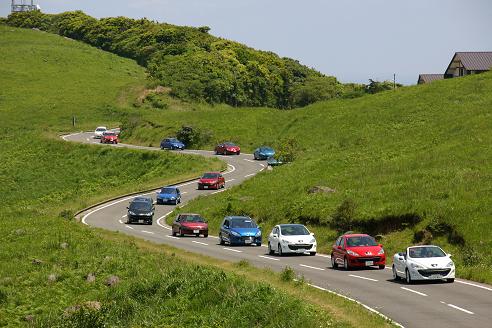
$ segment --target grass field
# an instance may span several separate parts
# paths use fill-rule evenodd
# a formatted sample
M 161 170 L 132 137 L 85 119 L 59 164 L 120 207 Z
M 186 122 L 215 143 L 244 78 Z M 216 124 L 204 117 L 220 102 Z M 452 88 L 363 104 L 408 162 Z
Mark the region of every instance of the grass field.
M 2 201 L 0 236 L 0 326 L 69 327 L 153 327 L 157 326 L 280 327 L 317 327 L 330 325 L 340 327 L 377 327 L 388 325 L 383 319 L 339 298 L 310 291 L 306 286 L 275 280 L 271 283 L 257 278 L 254 268 L 216 262 L 116 234 L 88 228 L 75 222 L 71 217 L 74 211 L 97 201 L 119 194 L 188 178 L 210 169 L 219 169 L 223 164 L 216 160 L 206 160 L 160 152 L 146 152 L 72 144 L 61 141 L 56 134 L 73 130 L 71 124 L 72 116 L 77 116 L 76 130 L 92 129 L 97 125 L 116 126 L 137 110 L 128 107 L 145 83 L 145 73 L 134 62 L 117 57 L 79 43 L 37 31 L 16 29 L 0 25 L 0 86 L 0 193 Z M 107 279 L 117 275 L 119 282 L 108 288 Z
M 133 118 L 136 123 L 128 136 L 134 143 L 155 144 L 158 140 L 157 135 L 174 133 L 183 125 L 190 125 L 213 136 L 203 147 L 211 149 L 215 142 L 226 140 L 238 142 L 247 152 L 262 144 L 277 146 L 293 138 L 298 144 L 298 159 L 293 163 L 259 175 L 231 191 L 195 201 L 182 210 L 203 213 L 211 222 L 214 229 L 225 214 L 247 214 L 258 220 L 267 233 L 276 222 L 303 222 L 316 232 L 323 252 L 327 252 L 339 230 L 365 231 L 380 235 L 390 254 L 414 243 L 437 243 L 453 254 L 458 265 L 458 276 L 492 283 L 492 233 L 490 200 L 492 196 L 492 92 L 492 72 L 479 75 L 437 82 L 429 85 L 415 86 L 351 100 L 343 100 L 320 103 L 298 110 L 284 111 L 265 109 L 232 108 L 226 106 L 206 107 L 197 105 L 186 110 L 148 110 Z M 309 189 L 318 185 L 336 189 L 334 193 L 308 193 Z M 342 222 L 336 220 L 341 204 L 349 204 L 349 211 L 344 214 Z

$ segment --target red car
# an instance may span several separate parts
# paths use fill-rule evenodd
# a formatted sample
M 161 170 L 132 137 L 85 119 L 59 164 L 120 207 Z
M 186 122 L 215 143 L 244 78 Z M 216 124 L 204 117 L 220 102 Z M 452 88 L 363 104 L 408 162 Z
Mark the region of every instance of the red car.
M 366 234 L 344 234 L 338 238 L 332 247 L 331 258 L 331 263 L 333 268 L 337 268 L 338 266 L 342 266 L 347 270 L 354 267 L 361 267 L 378 266 L 380 270 L 385 268 L 386 256 L 382 245 L 377 243 L 374 238 Z
M 218 156 L 218 154 L 227 155 L 239 155 L 240 153 L 240 147 L 230 142 L 226 142 L 220 144 L 215 147 L 215 152 Z
M 107 143 L 116 144 L 119 142 L 118 137 L 118 136 L 115 132 L 111 131 L 105 131 L 102 135 L 100 141 L 100 143 Z
M 209 172 L 207 173 L 206 173 L 199 179 L 198 184 L 198 189 L 217 189 L 224 188 L 225 186 L 225 180 L 221 173 L 217 172 Z
M 178 214 L 172 225 L 172 235 L 175 236 L 178 234 L 181 236 L 188 235 L 194 235 L 198 237 L 201 235 L 208 238 L 208 225 L 206 221 L 200 215 L 188 213 Z

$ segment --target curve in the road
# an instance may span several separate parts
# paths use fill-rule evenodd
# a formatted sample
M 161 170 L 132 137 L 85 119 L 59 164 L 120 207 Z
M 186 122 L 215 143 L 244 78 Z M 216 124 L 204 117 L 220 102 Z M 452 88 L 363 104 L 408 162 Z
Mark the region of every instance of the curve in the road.
M 459 279 L 454 284 L 440 283 L 425 283 L 408 286 L 400 282 L 393 281 L 390 270 L 354 270 L 349 272 L 331 269 L 328 255 L 311 256 L 292 256 L 280 257 L 267 254 L 265 247 L 225 247 L 218 244 L 217 237 L 211 235 L 207 238 L 181 237 L 173 237 L 164 220 L 173 210 L 175 206 L 161 205 L 156 207 L 156 225 L 149 226 L 129 225 L 124 222 L 126 215 L 126 201 L 132 199 L 135 195 L 107 202 L 80 214 L 85 224 L 114 231 L 118 231 L 154 242 L 167 244 L 193 252 L 225 260 L 233 260 L 244 259 L 259 267 L 266 267 L 279 272 L 288 266 L 309 281 L 311 286 L 349 299 L 384 317 L 391 318 L 396 325 L 410 327 L 489 327 L 492 320 L 492 286 Z M 260 162 L 252 160 L 252 155 L 242 154 L 238 156 L 221 156 L 229 165 L 229 169 L 226 173 L 226 189 L 240 183 L 264 169 L 265 165 Z M 179 185 L 183 195 L 183 204 L 200 195 L 205 195 L 224 191 L 196 191 L 196 181 L 190 181 Z M 100 143 L 92 138 L 92 133 L 75 133 L 61 137 L 67 141 L 90 143 Z M 205 156 L 215 156 L 212 151 L 192 150 L 183 153 Z M 120 144 L 111 146 L 150 150 L 161 150 L 157 148 Z M 145 194 L 155 194 L 154 190 Z

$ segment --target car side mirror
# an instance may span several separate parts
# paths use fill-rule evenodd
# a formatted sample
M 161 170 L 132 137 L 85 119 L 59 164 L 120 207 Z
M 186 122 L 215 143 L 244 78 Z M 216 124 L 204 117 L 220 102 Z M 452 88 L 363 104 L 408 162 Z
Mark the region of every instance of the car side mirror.
M 404 261 L 404 257 L 401 256 L 397 258 L 401 261 Z
M 312 236 L 314 236 L 314 233 L 312 232 L 309 234 Z
M 378 244 L 379 247 L 383 247 L 383 245 L 382 244 Z
M 127 209 L 129 209 L 128 205 L 126 208 Z
M 277 234 L 273 234 L 272 236 L 273 238 L 277 238 L 278 237 Z
M 451 259 L 452 255 L 453 254 L 447 254 L 449 258 L 450 257 Z

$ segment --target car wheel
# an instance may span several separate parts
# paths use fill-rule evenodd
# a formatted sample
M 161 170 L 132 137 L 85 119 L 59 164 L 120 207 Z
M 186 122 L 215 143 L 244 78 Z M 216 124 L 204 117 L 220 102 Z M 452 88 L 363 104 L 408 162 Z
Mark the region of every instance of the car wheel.
M 332 253 L 331 258 L 331 265 L 333 269 L 334 269 L 338 268 L 338 264 L 337 264 L 334 256 Z
M 222 240 L 222 236 L 223 235 L 219 234 L 219 244 L 221 245 L 225 245 L 225 243 L 223 239 Z
M 194 235 L 197 237 L 199 237 L 201 235 L 198 233 Z
M 268 251 L 269 255 L 274 255 L 274 251 L 271 247 L 270 241 L 268 244 Z
M 178 200 L 176 199 L 174 203 L 174 205 L 177 205 L 178 204 Z
M 349 270 L 350 268 L 350 266 L 346 257 L 344 259 L 344 268 L 345 270 Z
M 398 281 L 399 280 L 399 276 L 397 274 L 395 266 L 393 264 L 392 268 L 392 272 L 393 278 L 394 281 Z
M 413 282 L 409 273 L 408 268 L 405 272 L 405 279 L 407 284 L 412 284 L 412 282 Z
M 180 237 L 183 237 L 184 235 L 180 227 L 179 232 Z
M 208 236 L 208 233 L 207 233 L 202 236 L 205 238 L 209 237 Z
M 455 279 L 453 278 L 448 278 L 450 279 L 446 279 L 447 283 L 453 283 Z
M 237 152 L 237 155 L 240 155 L 240 152 Z
M 311 256 L 315 256 L 316 254 L 316 252 L 310 252 L 309 256 L 310 255 Z
M 385 265 L 379 265 L 379 268 L 380 270 L 385 269 Z
M 177 235 L 175 231 L 173 229 L 172 232 L 172 236 L 176 237 L 175 236 Z
M 278 244 L 278 254 L 279 256 L 283 256 L 284 254 L 282 250 L 282 248 L 280 244 Z

